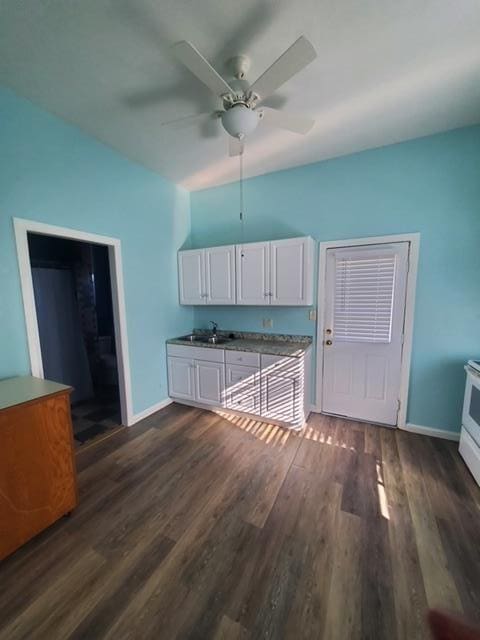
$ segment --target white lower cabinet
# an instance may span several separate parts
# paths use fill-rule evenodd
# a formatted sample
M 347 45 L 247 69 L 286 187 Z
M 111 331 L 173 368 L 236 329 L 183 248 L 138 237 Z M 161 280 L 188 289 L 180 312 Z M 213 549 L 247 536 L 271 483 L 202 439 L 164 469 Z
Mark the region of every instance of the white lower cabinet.
M 195 387 L 195 401 L 206 405 L 219 406 L 224 406 L 225 382 L 225 369 L 223 363 L 194 360 Z
M 193 400 L 195 399 L 194 384 L 194 363 L 193 359 L 173 357 L 168 357 L 168 373 L 169 395 L 175 398 Z
M 290 357 L 267 355 L 250 352 L 243 352 L 174 345 L 167 345 L 168 365 L 169 395 L 173 398 L 187 403 L 192 402 L 206 408 L 223 407 L 233 411 L 250 414 L 263 420 L 297 428 L 301 427 L 308 416 L 309 410 L 308 394 L 310 358 L 309 349 L 300 357 Z
M 169 394 L 171 398 L 194 401 L 203 405 L 223 407 L 225 398 L 225 375 L 224 350 L 204 348 L 193 346 L 167 345 Z
M 255 414 L 260 414 L 261 410 L 260 397 L 261 397 L 260 384 L 260 368 L 233 364 L 226 364 L 226 406 L 235 410 Z
M 264 418 L 286 422 L 294 422 L 297 413 L 298 395 L 296 388 L 297 383 L 295 379 L 285 378 L 272 374 L 267 373 L 262 376 L 262 403 L 261 414 Z

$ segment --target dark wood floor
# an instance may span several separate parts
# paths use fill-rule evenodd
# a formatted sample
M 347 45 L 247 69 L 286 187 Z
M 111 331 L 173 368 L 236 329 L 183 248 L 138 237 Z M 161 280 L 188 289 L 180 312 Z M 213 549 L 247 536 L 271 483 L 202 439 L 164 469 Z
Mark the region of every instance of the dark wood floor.
M 460 459 L 454 443 L 338 419 L 313 416 L 301 435 L 245 419 L 220 417 L 205 411 L 172 405 L 165 410 L 77 455 L 81 504 L 71 518 L 65 518 L 0 564 L 0 637 L 7 639 L 186 638 L 211 639 L 287 638 L 401 640 L 429 637 L 424 618 L 429 606 L 440 606 L 480 618 L 480 492 Z

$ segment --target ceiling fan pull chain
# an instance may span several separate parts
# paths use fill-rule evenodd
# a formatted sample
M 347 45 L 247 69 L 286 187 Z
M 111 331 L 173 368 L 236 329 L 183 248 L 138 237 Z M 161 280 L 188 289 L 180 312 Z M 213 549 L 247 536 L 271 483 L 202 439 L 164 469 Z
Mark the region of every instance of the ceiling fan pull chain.
M 240 178 L 239 182 L 240 196 L 240 216 L 239 214 L 241 229 L 241 241 L 243 245 L 244 239 L 244 205 L 243 182 L 243 149 L 239 156 L 240 168 Z

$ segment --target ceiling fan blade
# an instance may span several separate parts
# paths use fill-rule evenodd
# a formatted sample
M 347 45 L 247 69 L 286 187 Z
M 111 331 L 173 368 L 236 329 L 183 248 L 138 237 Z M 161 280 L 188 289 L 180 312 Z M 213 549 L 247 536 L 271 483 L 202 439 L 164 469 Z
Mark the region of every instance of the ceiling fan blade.
M 167 126 L 173 129 L 179 129 L 194 125 L 202 122 L 212 117 L 212 113 L 202 113 L 183 117 L 160 123 L 160 126 Z
M 217 95 L 221 96 L 226 93 L 234 93 L 233 89 L 227 83 L 193 45 L 187 41 L 182 41 L 173 45 L 172 49 L 178 60 L 182 62 L 192 73 L 212 91 Z
M 229 155 L 230 157 L 239 156 L 243 154 L 244 152 L 244 143 L 241 141 L 231 136 L 229 136 Z
M 294 75 L 314 60 L 317 56 L 316 52 L 311 43 L 302 35 L 256 80 L 250 88 L 251 91 L 255 93 L 262 99 L 267 97 L 271 94 Z
M 305 116 L 290 113 L 267 107 L 262 107 L 261 109 L 264 113 L 263 121 L 274 126 L 282 128 L 298 134 L 307 134 L 312 128 L 315 122 L 315 120 Z

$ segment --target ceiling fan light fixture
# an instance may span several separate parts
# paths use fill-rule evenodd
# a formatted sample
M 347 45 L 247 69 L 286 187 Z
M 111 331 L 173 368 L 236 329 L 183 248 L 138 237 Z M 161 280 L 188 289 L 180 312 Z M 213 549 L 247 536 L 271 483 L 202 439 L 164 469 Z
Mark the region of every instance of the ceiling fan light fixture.
M 259 118 L 258 113 L 242 103 L 238 103 L 233 106 L 222 114 L 222 122 L 223 126 L 229 135 L 241 140 L 253 132 L 257 126 Z

